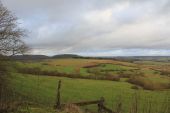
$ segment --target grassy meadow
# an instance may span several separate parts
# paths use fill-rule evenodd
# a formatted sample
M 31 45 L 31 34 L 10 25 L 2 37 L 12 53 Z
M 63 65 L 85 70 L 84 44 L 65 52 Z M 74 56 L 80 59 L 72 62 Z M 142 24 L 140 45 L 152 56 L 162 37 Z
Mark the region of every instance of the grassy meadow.
M 58 81 L 61 80 L 62 81 L 61 88 L 61 103 L 67 103 L 92 100 L 100 99 L 98 98 L 103 97 L 105 98 L 105 105 L 109 108 L 115 111 L 119 103 L 122 103 L 121 110 L 124 113 L 133 113 L 134 106 L 138 106 L 138 113 L 149 113 L 150 110 L 153 113 L 169 113 L 170 95 L 170 84 L 169 67 L 170 63 L 159 63 L 152 61 L 129 62 L 125 61 L 111 60 L 87 59 L 77 59 L 72 58 L 68 59 L 51 59 L 36 61 L 12 61 L 14 66 L 8 68 L 10 75 L 8 78 L 9 83 L 9 87 L 12 88 L 14 97 L 16 96 L 15 100 L 21 100 L 25 102 L 31 103 L 32 104 L 21 105 L 20 110 L 23 112 L 34 113 L 43 113 L 43 111 L 49 113 L 55 112 L 53 108 L 56 102 L 57 86 Z M 86 106 L 81 109 L 89 109 L 94 112 L 98 111 L 96 105 Z

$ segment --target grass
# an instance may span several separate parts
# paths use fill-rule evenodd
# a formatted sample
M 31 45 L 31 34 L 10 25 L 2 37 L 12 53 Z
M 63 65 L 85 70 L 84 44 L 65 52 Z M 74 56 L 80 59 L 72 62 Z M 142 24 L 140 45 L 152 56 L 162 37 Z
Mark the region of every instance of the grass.
M 9 86 L 13 91 L 16 96 L 18 95 L 20 97 L 15 98 L 17 102 L 17 100 L 28 101 L 34 104 L 31 106 L 21 106 L 20 110 L 29 109 L 30 113 L 42 113 L 42 111 L 51 113 L 54 111 L 53 106 L 55 105 L 57 84 L 59 80 L 62 80 L 62 85 L 61 98 L 63 103 L 72 102 L 76 102 L 84 100 L 96 100 L 103 96 L 106 100 L 106 106 L 110 108 L 115 110 L 118 103 L 122 101 L 122 108 L 124 113 L 128 113 L 132 107 L 134 103 L 134 97 L 138 94 L 139 108 L 140 112 L 147 108 L 147 107 L 151 105 L 153 113 L 157 113 L 156 109 L 159 111 L 164 109 L 163 106 L 170 104 L 168 100 L 170 97 L 170 90 L 161 86 L 170 84 L 170 77 L 165 75 L 160 75 L 159 70 L 163 70 L 166 71 L 170 68 L 164 68 L 167 64 L 163 66 L 156 63 L 149 65 L 145 62 L 141 64 L 137 63 L 133 63 L 109 60 L 80 59 L 50 59 L 52 60 L 32 61 L 26 61 L 22 62 L 18 61 L 14 61 L 14 65 L 9 65 L 11 61 L 9 63 L 8 70 L 11 75 L 9 78 L 10 83 Z M 35 73 L 36 73 L 36 69 L 43 72 L 47 71 L 47 74 L 58 72 L 62 74 L 75 75 L 86 77 L 97 77 L 93 79 L 96 79 L 99 77 L 119 77 L 120 81 L 95 80 L 89 79 L 68 78 L 64 77 L 50 76 L 44 76 L 37 74 L 19 73 L 19 69 L 28 72 L 35 69 Z M 82 109 L 88 108 L 93 109 L 91 110 L 96 111 L 97 106 L 87 106 Z M 148 88 L 145 88 L 144 86 L 148 86 L 152 88 L 151 90 L 143 90 Z M 128 83 L 127 80 L 132 80 L 132 82 Z M 135 84 L 136 81 L 141 84 Z M 157 69 L 159 69 L 155 74 Z
M 143 76 L 148 83 L 150 81 L 155 84 L 167 84 L 167 86 L 170 82 L 170 77 L 166 76 L 162 76 L 158 70 L 156 74 L 156 71 L 152 69 L 151 68 L 151 67 L 155 69 L 160 68 L 160 66 L 155 64 L 154 65 L 154 66 L 148 67 L 148 64 L 137 65 L 134 63 L 130 63 L 118 61 L 108 60 L 85 59 L 84 59 L 53 59 L 49 60 L 43 60 L 38 62 L 34 61 L 20 62 L 15 63 L 18 65 L 16 67 L 20 70 L 26 70 L 30 71 L 27 69 L 38 69 L 40 73 L 38 74 L 42 74 L 45 73 L 45 75 L 48 74 L 56 75 L 56 73 L 65 74 L 71 74 L 67 76 L 71 76 L 76 75 L 76 77 L 81 78 L 86 77 L 84 78 L 98 79 L 115 80 L 113 79 L 114 77 L 125 78 L 123 77 L 129 78 L 135 76 Z M 90 66 L 90 68 L 85 68 L 83 67 L 87 67 Z M 162 66 L 164 70 L 164 68 L 166 66 Z M 28 73 L 31 74 L 36 74 L 34 73 Z M 163 89 L 164 89 L 164 87 L 160 87 Z
M 93 100 L 98 99 L 101 97 L 105 97 L 106 101 L 106 105 L 110 108 L 114 108 L 113 106 L 115 105 L 117 101 L 116 100 L 120 95 L 123 101 L 123 111 L 127 112 L 129 107 L 130 107 L 133 97 L 132 97 L 135 92 L 137 92 L 141 95 L 140 98 L 140 102 L 141 110 L 144 105 L 145 105 L 147 101 L 151 101 L 154 104 L 153 107 L 157 107 L 161 108 L 161 104 L 159 105 L 155 103 L 162 103 L 163 103 L 165 98 L 170 92 L 169 90 L 165 91 L 156 91 L 138 90 L 138 91 L 131 89 L 132 85 L 126 82 L 116 82 L 100 80 L 92 80 L 76 79 L 57 77 L 44 76 L 24 75 L 16 73 L 15 74 L 13 73 L 11 81 L 11 87 L 18 93 L 24 97 L 25 97 L 25 100 L 36 103 L 39 105 L 47 107 L 51 107 L 55 104 L 57 84 L 58 80 L 62 80 L 62 84 L 61 99 L 63 103 L 70 102 L 75 102 L 85 100 Z M 97 107 L 92 107 L 93 110 Z

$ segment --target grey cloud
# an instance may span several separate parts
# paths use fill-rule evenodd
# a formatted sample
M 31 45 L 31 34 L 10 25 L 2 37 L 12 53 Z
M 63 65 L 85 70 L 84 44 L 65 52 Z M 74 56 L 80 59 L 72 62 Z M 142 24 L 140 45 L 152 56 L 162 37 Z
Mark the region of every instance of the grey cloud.
M 170 7 L 169 9 L 170 4 L 169 0 L 103 0 L 100 1 L 96 0 L 33 0 L 2 0 L 4 4 L 16 14 L 23 22 L 23 26 L 27 28 L 30 32 L 29 38 L 25 39 L 26 43 L 30 45 L 33 49 L 34 53 L 39 53 L 41 52 L 45 54 L 49 53 L 49 51 L 57 53 L 81 53 L 89 51 L 105 51 L 117 49 L 149 49 L 157 49 L 159 50 L 170 49 Z M 112 52 L 107 53 L 111 54 Z

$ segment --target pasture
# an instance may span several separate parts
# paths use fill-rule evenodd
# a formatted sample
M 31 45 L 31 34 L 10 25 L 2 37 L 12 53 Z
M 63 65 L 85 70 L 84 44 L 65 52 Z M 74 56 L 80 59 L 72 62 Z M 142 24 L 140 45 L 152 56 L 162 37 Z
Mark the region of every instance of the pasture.
M 20 73 L 27 74 L 40 75 L 55 76 L 59 76 L 63 77 L 64 76 L 72 78 L 79 78 L 94 79 L 107 80 L 116 81 L 127 80 L 128 83 L 128 79 L 132 79 L 137 78 L 135 79 L 141 78 L 140 80 L 141 84 L 136 84 L 137 85 L 143 87 L 143 82 L 147 82 L 148 86 L 144 87 L 144 88 L 152 90 L 160 90 L 169 89 L 170 85 L 169 86 L 170 80 L 170 70 L 168 65 L 170 65 L 170 64 L 165 63 L 167 64 L 162 63 L 162 65 L 152 61 L 152 63 L 148 64 L 148 62 L 144 62 L 142 63 L 138 62 L 132 63 L 120 61 L 111 60 L 107 60 L 87 59 L 48 59 L 50 60 L 35 61 L 19 62 L 15 63 L 17 64 L 16 69 Z M 135 81 L 131 82 L 135 84 Z
M 16 80 L 12 80 L 11 84 L 15 92 L 16 92 L 23 97 L 22 101 L 29 101 L 34 103 L 43 108 L 52 108 L 55 104 L 56 100 L 57 88 L 57 84 L 58 80 L 62 80 L 61 97 L 61 102 L 65 103 L 74 102 L 78 102 L 84 100 L 95 100 L 101 98 L 99 97 L 103 97 L 106 99 L 106 103 L 105 103 L 109 108 L 114 109 L 118 102 L 122 102 L 122 107 L 124 112 L 128 112 L 130 107 L 133 106 L 134 98 L 135 95 L 139 96 L 139 102 L 140 110 L 142 110 L 146 109 L 146 106 L 150 104 L 153 105 L 151 109 L 160 110 L 164 104 L 168 104 L 169 103 L 168 98 L 170 98 L 169 95 L 170 91 L 156 91 L 140 90 L 130 89 L 133 85 L 126 82 L 117 82 L 101 80 L 76 79 L 59 77 L 43 76 L 38 77 L 33 75 L 14 74 L 13 78 Z M 95 111 L 96 111 L 96 106 L 87 106 L 87 108 L 91 109 Z
M 137 104 L 139 113 L 148 113 L 147 109 L 148 110 L 152 110 L 152 112 L 157 113 L 163 112 L 168 113 L 167 109 L 170 102 L 170 81 L 169 70 L 162 67 L 170 65 L 162 63 L 163 66 L 161 66 L 156 62 L 152 61 L 148 62 L 129 62 L 113 60 L 86 59 L 47 59 L 49 60 L 33 61 L 13 61 L 14 67 L 9 67 L 9 71 L 11 76 L 8 78 L 10 82 L 9 86 L 13 89 L 13 93 L 16 97 L 16 101 L 18 99 L 28 102 L 33 103 L 27 107 L 31 113 L 35 112 L 37 113 L 46 110 L 47 113 L 53 112 L 54 111 L 53 107 L 56 101 L 57 87 L 57 83 L 60 79 L 62 81 L 61 96 L 61 102 L 65 103 L 76 102 L 87 100 L 96 100 L 103 96 L 106 100 L 105 105 L 111 109 L 116 110 L 119 103 L 123 104 L 121 107 L 122 112 L 127 113 L 134 108 L 134 103 Z M 92 110 L 93 112 L 97 111 L 95 106 L 90 106 L 82 107 L 83 110 L 88 109 Z M 21 110 L 25 110 L 25 106 L 21 106 Z M 161 73 L 167 71 L 163 74 Z

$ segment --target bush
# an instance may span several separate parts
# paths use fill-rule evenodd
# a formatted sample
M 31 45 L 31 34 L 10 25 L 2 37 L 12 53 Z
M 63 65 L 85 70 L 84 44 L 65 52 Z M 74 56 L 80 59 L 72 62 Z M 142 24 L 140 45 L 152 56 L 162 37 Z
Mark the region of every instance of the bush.
M 118 74 L 120 78 L 129 78 L 134 75 L 133 73 L 129 73 L 121 71 L 119 72 L 118 73 Z
M 42 65 L 50 65 L 47 63 L 42 63 Z
M 88 79 L 92 79 L 105 80 L 116 81 L 120 81 L 120 77 L 119 76 L 115 76 L 110 74 L 103 74 L 105 75 L 101 74 L 97 74 L 93 73 L 93 74 L 87 76 L 83 76 L 79 73 L 74 73 L 70 74 L 66 73 L 62 73 L 57 71 L 54 71 L 42 70 L 39 68 L 22 68 L 18 69 L 19 74 L 20 73 L 27 74 L 40 75 L 55 76 L 59 76 L 73 78 L 77 78 Z
M 10 60 L 6 58 L 4 58 L 2 59 L 0 55 L 0 113 L 7 113 L 12 111 L 16 109 L 17 107 L 18 106 L 14 106 L 14 101 L 18 101 L 17 98 L 17 97 L 14 93 L 13 89 L 10 86 L 10 82 L 9 78 L 11 77 L 9 71 L 9 70 L 12 66 L 10 65 L 15 65 L 11 62 L 6 62 Z
M 166 76 L 170 75 L 170 72 L 168 71 L 161 71 L 160 74 L 163 75 L 168 75 Z
M 138 76 L 134 76 L 136 77 L 131 77 L 126 81 L 128 82 L 142 87 L 147 90 L 154 90 L 154 87 L 152 82 L 148 80 L 145 80 L 145 78 Z
M 164 83 L 154 83 L 150 80 L 147 79 L 143 77 L 137 76 L 133 77 L 132 77 L 127 80 L 127 82 L 137 85 L 143 87 L 143 89 L 150 90 L 156 90 L 169 89 L 170 88 L 170 84 Z
M 104 79 L 114 81 L 120 81 L 120 77 L 118 76 L 113 75 L 110 73 L 104 73 L 106 74 L 102 76 L 104 76 Z
M 116 76 L 114 77 L 112 77 L 112 81 L 120 81 L 120 77 Z
M 122 78 L 129 78 L 133 75 L 129 74 L 126 74 L 122 73 L 124 74 L 119 74 L 119 77 Z
M 140 88 L 138 86 L 134 85 L 130 87 L 132 88 L 130 89 L 134 89 L 138 90 Z

